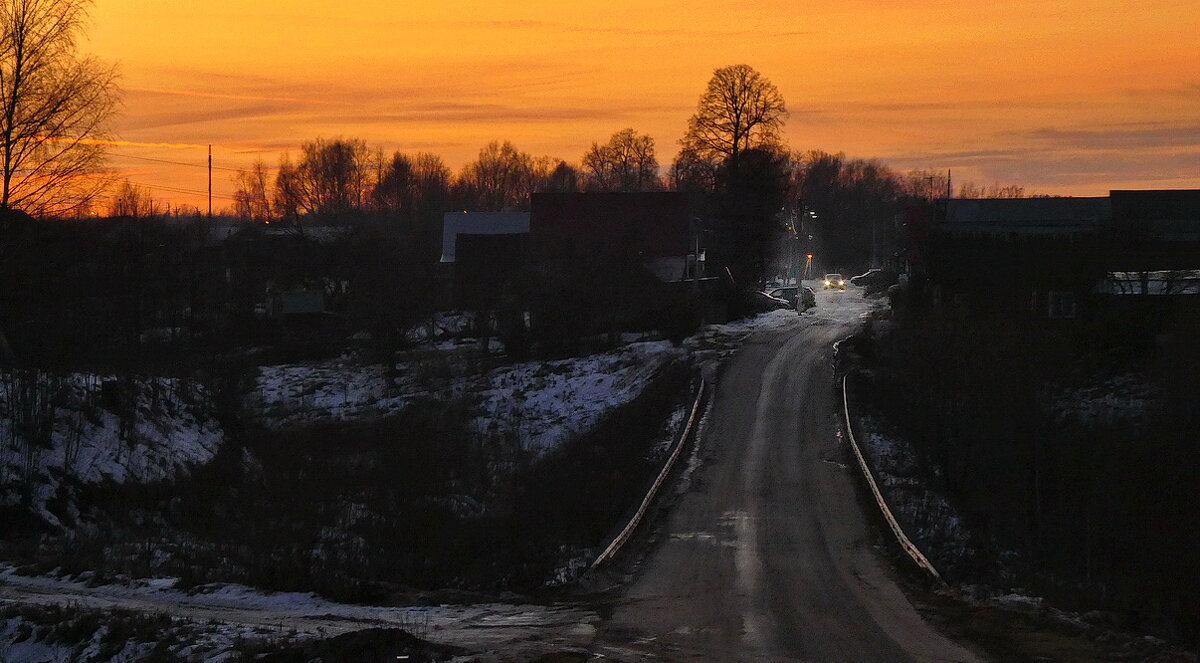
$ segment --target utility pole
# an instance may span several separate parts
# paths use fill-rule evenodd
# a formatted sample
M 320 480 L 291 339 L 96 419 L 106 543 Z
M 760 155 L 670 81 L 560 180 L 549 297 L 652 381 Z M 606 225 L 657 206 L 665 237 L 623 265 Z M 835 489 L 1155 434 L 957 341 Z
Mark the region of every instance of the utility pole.
M 210 143 L 208 146 L 208 216 L 211 221 L 212 215 L 212 147 Z

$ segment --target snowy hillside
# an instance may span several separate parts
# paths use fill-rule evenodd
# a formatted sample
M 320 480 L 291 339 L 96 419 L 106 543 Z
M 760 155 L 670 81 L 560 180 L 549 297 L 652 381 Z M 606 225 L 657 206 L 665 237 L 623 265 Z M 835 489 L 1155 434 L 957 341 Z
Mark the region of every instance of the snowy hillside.
M 545 451 L 593 425 L 605 411 L 634 399 L 666 365 L 684 356 L 684 351 L 664 341 L 633 343 L 608 352 L 571 359 L 517 363 L 469 375 L 469 360 L 452 352 L 445 356 L 436 375 L 425 361 L 400 362 L 390 379 L 384 365 L 358 365 L 344 360 L 260 367 L 255 387 L 243 403 L 250 420 L 271 430 L 389 415 L 421 399 L 464 398 L 475 405 L 477 414 L 470 423 L 482 436 L 516 436 L 526 450 Z
M 88 374 L 56 376 L 41 373 L 8 371 L 0 375 L 0 506 L 14 506 L 28 495 L 29 505 L 51 525 L 58 525 L 58 518 L 44 508 L 67 479 L 83 483 L 112 482 L 148 482 L 172 478 L 189 467 L 210 461 L 224 440 L 219 424 L 211 417 L 208 393 L 193 381 L 166 378 L 114 379 Z

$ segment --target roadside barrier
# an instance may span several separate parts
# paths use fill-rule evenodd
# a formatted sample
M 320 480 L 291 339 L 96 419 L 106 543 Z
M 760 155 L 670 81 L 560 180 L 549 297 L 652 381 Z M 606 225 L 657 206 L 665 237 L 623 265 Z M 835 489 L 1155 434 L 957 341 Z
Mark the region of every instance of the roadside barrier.
M 874 497 L 877 504 L 894 536 L 902 549 L 918 566 L 929 574 L 934 580 L 941 581 L 940 575 L 923 553 L 914 545 L 901 528 L 885 501 L 877 484 L 869 468 L 853 434 L 847 394 L 847 383 L 848 375 L 843 375 L 842 382 L 843 402 L 847 439 L 864 477 Z
M 702 377 L 700 386 L 685 428 L 673 450 L 633 516 L 622 530 L 596 559 L 588 569 L 594 569 L 614 556 L 629 539 L 668 476 L 692 433 L 706 390 L 706 382 Z

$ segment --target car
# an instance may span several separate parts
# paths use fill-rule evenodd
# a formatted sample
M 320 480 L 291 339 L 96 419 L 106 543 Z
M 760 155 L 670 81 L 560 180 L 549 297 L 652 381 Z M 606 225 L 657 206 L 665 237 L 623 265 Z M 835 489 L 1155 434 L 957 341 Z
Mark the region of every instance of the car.
M 882 275 L 882 268 L 871 268 L 864 273 L 850 278 L 849 281 L 851 285 L 862 287 L 867 285 Z
M 796 307 L 798 291 L 798 286 L 787 286 L 785 287 L 778 287 L 768 291 L 769 296 L 788 301 L 792 308 Z
M 739 304 L 744 314 L 752 315 L 776 310 L 792 308 L 792 305 L 786 300 L 772 296 L 766 292 L 756 291 L 750 291 L 740 298 Z
M 846 282 L 840 273 L 830 273 L 825 275 L 823 283 L 823 289 L 831 289 L 835 288 L 841 290 L 845 290 L 846 286 Z
M 850 279 L 851 284 L 862 288 L 865 296 L 884 292 L 888 287 L 897 283 L 899 279 L 899 275 L 896 270 L 889 268 L 871 268 L 866 272 Z

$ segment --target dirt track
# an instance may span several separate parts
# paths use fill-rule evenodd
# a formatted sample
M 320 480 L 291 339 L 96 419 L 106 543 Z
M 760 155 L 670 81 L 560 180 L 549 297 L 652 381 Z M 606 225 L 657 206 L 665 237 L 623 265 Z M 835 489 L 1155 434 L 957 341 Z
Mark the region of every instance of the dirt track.
M 709 421 L 701 442 L 705 463 L 689 490 L 672 509 L 661 541 L 602 629 L 601 641 L 613 644 L 607 655 L 614 658 L 656 657 L 664 660 L 769 661 L 975 661 L 977 657 L 929 628 L 898 588 L 869 544 L 870 534 L 838 436 L 831 370 L 832 343 L 851 332 L 865 308 L 857 292 L 819 294 L 819 317 L 803 317 L 792 329 L 765 331 L 751 338 L 720 375 Z

